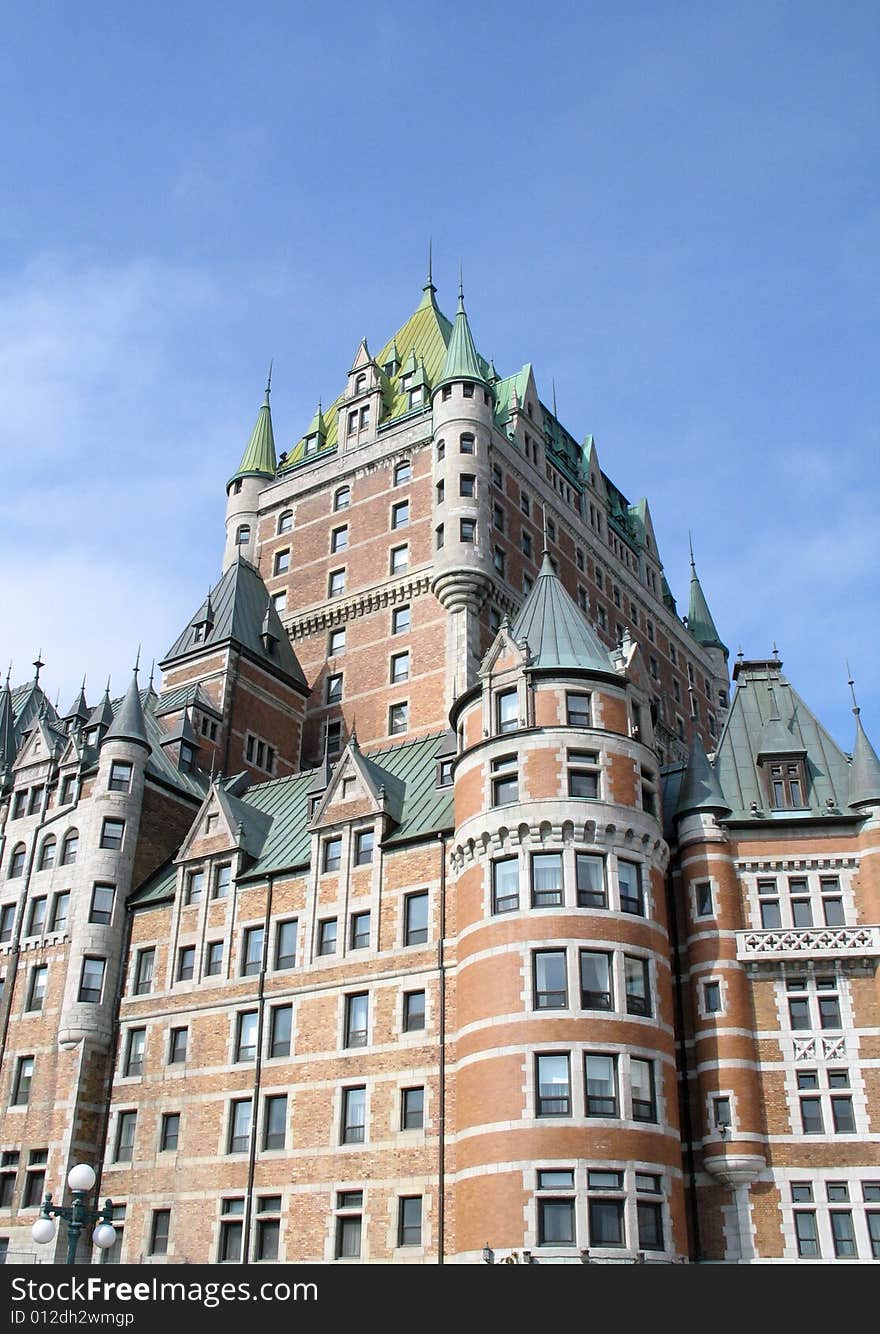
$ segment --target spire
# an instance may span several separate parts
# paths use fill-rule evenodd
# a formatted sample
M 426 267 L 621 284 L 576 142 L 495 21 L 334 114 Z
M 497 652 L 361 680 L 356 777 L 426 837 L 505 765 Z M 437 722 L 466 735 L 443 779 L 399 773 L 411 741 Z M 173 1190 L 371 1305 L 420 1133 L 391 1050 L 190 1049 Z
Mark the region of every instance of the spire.
M 86 723 L 86 730 L 90 730 L 96 727 L 108 728 L 113 723 L 113 711 L 110 696 L 110 678 L 108 677 L 103 696 L 101 702 L 92 711 Z
M 848 805 L 852 807 L 873 804 L 880 805 L 880 761 L 865 732 L 860 717 L 860 710 L 856 700 L 853 678 L 851 674 L 848 683 L 851 691 L 853 702 L 853 712 L 856 722 L 856 733 L 852 756 L 850 775 Z
M 446 360 L 436 387 L 454 379 L 466 379 L 489 385 L 482 371 L 464 307 L 463 287 L 460 280 L 459 288 L 458 309 L 447 349 Z
M 132 673 L 132 678 L 122 704 L 107 731 L 104 740 L 125 740 L 142 746 L 149 751 L 151 747 L 146 735 L 146 724 L 141 701 L 138 683 L 138 666 L 140 649 L 138 649 L 138 657 Z
M 89 716 L 89 709 L 87 703 L 85 692 L 86 679 L 84 674 L 79 692 L 77 697 L 65 715 L 63 715 L 64 719 L 73 722 L 85 722 Z
M 44 663 L 41 658 L 41 650 L 38 650 L 37 656 L 33 663 L 35 669 L 34 682 L 35 685 L 39 683 L 40 671 L 45 664 Z
M 696 812 L 704 811 L 730 815 L 731 808 L 725 799 L 717 776 L 707 757 L 699 732 L 696 728 L 675 813 L 677 817 Z
M 270 363 L 269 375 L 266 388 L 264 402 L 259 411 L 256 423 L 249 443 L 242 457 L 239 468 L 229 482 L 244 476 L 262 476 L 274 479 L 277 467 L 277 462 L 269 399 L 270 400 L 272 367 Z
M 494 358 L 491 358 L 489 365 L 489 383 L 493 386 L 499 382 L 501 378 L 498 373 L 494 363 Z
M 0 694 L 0 773 L 8 772 L 15 760 L 16 755 L 15 722 L 13 702 L 9 676 L 7 676 L 3 690 Z
M 435 297 L 437 289 L 433 283 L 432 272 L 432 241 L 429 237 L 427 271 L 426 280 L 423 286 L 423 297 L 419 308 L 429 305 L 436 305 Z
M 536 667 L 579 668 L 617 675 L 609 653 L 567 592 L 553 567 L 549 555 L 545 552 L 538 576 L 510 630 L 510 636 L 518 644 L 527 641 L 530 652 L 530 665 Z
M 727 658 L 728 651 L 719 636 L 705 598 L 696 570 L 692 544 L 690 548 L 691 574 L 689 608 L 687 621 L 689 630 L 698 643 L 707 648 L 720 648 Z

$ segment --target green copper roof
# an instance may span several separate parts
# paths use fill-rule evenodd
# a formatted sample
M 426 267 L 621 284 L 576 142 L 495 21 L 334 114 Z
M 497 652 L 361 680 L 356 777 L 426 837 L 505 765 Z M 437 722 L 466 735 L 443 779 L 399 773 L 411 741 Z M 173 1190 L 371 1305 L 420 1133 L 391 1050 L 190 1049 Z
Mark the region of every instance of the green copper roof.
M 697 575 L 692 552 L 691 554 L 691 573 L 688 621 L 688 629 L 698 643 L 705 647 L 721 648 L 727 654 L 727 648 L 720 639 Z
M 780 716 L 775 687 L 771 684 L 768 688 L 770 713 L 761 731 L 757 745 L 757 755 L 759 759 L 765 756 L 804 754 L 805 747 L 794 736 L 789 726 L 784 723 Z
M 526 363 L 515 375 L 503 378 L 494 385 L 496 398 L 495 411 L 495 423 L 500 427 L 504 426 L 510 419 L 512 401 L 515 393 L 521 407 L 525 397 L 526 391 L 532 368 L 530 363 Z
M 249 475 L 255 475 L 275 478 L 277 463 L 269 400 L 270 391 L 267 386 L 264 402 L 259 411 L 254 429 L 237 471 L 230 480 Z
M 726 801 L 735 819 L 768 818 L 768 791 L 758 757 L 765 740 L 765 729 L 774 711 L 782 716 L 781 726 L 786 727 L 788 751 L 803 754 L 807 778 L 804 813 L 817 816 L 829 809 L 845 810 L 849 801 L 850 771 L 848 759 L 782 674 L 779 660 L 739 662 L 735 670 L 736 689 L 715 759 L 715 771 Z M 752 817 L 752 802 L 762 815 Z M 778 707 L 775 711 L 770 694 L 770 685 Z M 773 818 L 787 817 L 792 813 L 786 811 Z
M 723 794 L 715 772 L 709 762 L 698 731 L 695 731 L 675 813 L 680 816 L 691 812 L 708 811 L 730 813 L 730 808 Z
M 567 592 L 552 565 L 549 556 L 545 553 L 539 574 L 510 630 L 511 637 L 518 643 L 527 640 L 531 656 L 529 664 L 536 667 L 577 668 L 611 674 L 616 672 L 609 653 Z
M 439 379 L 435 383 L 435 387 L 452 380 L 465 379 L 488 384 L 487 374 L 480 362 L 473 339 L 464 306 L 463 291 L 460 286 L 456 317 L 448 345 L 446 357 Z
M 166 655 L 162 665 L 189 652 L 231 640 L 246 649 L 263 664 L 271 666 L 302 686 L 306 684 L 302 671 L 285 630 L 258 571 L 240 556 L 227 569 L 209 595 L 214 613 L 214 622 L 206 627 L 203 616 L 204 602 Z M 267 614 L 276 649 L 270 653 L 262 639 L 264 620 Z M 197 637 L 196 626 L 203 627 Z
M 137 668 L 135 668 L 131 681 L 121 706 L 117 711 L 108 729 L 104 741 L 115 739 L 129 741 L 139 744 L 149 750 L 150 746 L 146 732 L 146 724 L 137 681 Z
M 857 706 L 854 710 L 856 721 L 856 734 L 852 758 L 848 806 L 853 807 L 869 804 L 880 804 L 880 761 L 865 732 L 861 720 Z

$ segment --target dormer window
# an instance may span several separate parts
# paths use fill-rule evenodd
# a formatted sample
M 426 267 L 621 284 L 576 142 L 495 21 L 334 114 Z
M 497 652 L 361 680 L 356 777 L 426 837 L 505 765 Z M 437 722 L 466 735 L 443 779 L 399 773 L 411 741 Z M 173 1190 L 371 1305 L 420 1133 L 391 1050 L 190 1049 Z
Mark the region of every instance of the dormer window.
M 313 434 L 306 437 L 304 450 L 305 456 L 310 456 L 318 453 L 319 442 L 319 438 L 317 434 Z
M 360 395 L 366 391 L 367 378 L 366 374 L 361 374 L 357 376 L 355 384 L 355 396 Z
M 802 761 L 786 761 L 781 763 L 771 764 L 769 768 L 769 781 L 772 809 L 804 809 L 807 804 L 805 797 L 806 785 L 804 769 Z
M 424 400 L 424 388 L 421 384 L 409 390 L 409 404 L 410 408 L 421 405 Z
M 205 635 L 205 627 L 203 622 L 194 626 L 194 643 L 200 643 L 204 641 Z
M 414 372 L 408 372 L 401 377 L 400 382 L 400 388 L 402 392 L 407 393 L 410 391 L 414 377 Z

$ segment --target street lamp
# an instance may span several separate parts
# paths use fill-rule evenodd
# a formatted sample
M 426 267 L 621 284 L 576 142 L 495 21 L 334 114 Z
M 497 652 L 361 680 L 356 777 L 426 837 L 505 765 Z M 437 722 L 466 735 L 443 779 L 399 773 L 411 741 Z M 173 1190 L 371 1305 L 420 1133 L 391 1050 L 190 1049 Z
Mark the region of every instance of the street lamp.
M 102 1210 L 91 1208 L 87 1203 L 87 1198 L 96 1183 L 96 1175 L 93 1169 L 85 1164 L 78 1164 L 71 1168 L 67 1179 L 73 1198 L 71 1206 L 53 1205 L 51 1193 L 47 1193 L 41 1207 L 39 1219 L 32 1226 L 32 1236 L 35 1243 L 43 1245 L 51 1243 L 56 1235 L 58 1217 L 66 1223 L 68 1235 L 67 1264 L 75 1265 L 77 1248 L 82 1229 L 92 1223 L 97 1224 L 92 1235 L 93 1244 L 103 1250 L 110 1249 L 116 1240 L 116 1231 L 111 1222 L 112 1214 L 112 1203 L 108 1198 Z

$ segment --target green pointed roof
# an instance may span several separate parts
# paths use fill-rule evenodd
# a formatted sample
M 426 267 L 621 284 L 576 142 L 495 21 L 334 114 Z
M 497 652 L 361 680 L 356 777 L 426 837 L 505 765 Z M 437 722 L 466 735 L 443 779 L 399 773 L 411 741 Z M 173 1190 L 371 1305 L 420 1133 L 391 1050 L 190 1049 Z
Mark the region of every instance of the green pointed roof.
M 262 476 L 273 479 L 277 469 L 277 461 L 269 401 L 270 390 L 267 385 L 264 402 L 259 411 L 256 423 L 248 445 L 242 457 L 238 470 L 230 479 L 230 483 L 238 478 L 246 476 Z
M 730 807 L 723 794 L 716 774 L 709 762 L 698 731 L 695 730 L 687 765 L 676 809 L 676 815 L 681 816 L 694 812 L 705 811 L 730 814 Z
M 17 745 L 15 733 L 15 721 L 13 699 L 8 678 L 0 699 L 0 772 L 6 771 L 12 767 L 17 753 Z
M 463 379 L 489 384 L 479 359 L 469 325 L 464 306 L 463 289 L 459 287 L 458 308 L 447 350 L 447 354 L 440 377 L 435 388 L 449 381 Z
M 90 732 L 95 726 L 109 727 L 113 720 L 113 709 L 109 691 L 109 679 L 101 701 L 93 710 L 86 723 L 86 730 Z
M 703 592 L 696 570 L 692 551 L 691 554 L 691 575 L 688 620 L 688 629 L 698 643 L 704 647 L 721 648 L 727 657 L 728 650 L 720 639 Z
M 319 402 L 315 413 L 307 429 L 305 438 L 317 435 L 320 446 L 322 440 L 326 438 L 327 432 L 327 426 L 323 413 L 321 403 Z
M 853 807 L 870 804 L 880 804 L 880 761 L 865 732 L 860 718 L 858 706 L 853 710 L 856 718 L 856 734 L 852 757 L 848 806 Z
M 83 679 L 78 695 L 68 711 L 62 716 L 66 720 L 80 720 L 84 722 L 89 716 L 90 711 L 86 701 L 85 690 L 85 679 Z
M 576 668 L 617 675 L 610 654 L 571 598 L 555 571 L 546 551 L 539 574 L 510 630 L 511 638 L 518 643 L 527 640 L 531 656 L 530 665 L 534 667 Z
M 139 744 L 149 751 L 151 747 L 146 735 L 146 725 L 137 678 L 137 668 L 135 668 L 127 691 L 122 703 L 106 733 L 103 741 L 123 740 Z

